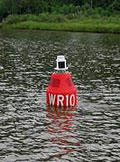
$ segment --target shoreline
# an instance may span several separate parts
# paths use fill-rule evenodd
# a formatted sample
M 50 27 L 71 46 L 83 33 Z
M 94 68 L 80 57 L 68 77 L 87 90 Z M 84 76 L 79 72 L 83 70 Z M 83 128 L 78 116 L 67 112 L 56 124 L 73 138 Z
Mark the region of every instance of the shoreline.
M 21 22 L 14 24 L 0 24 L 0 28 L 3 29 L 19 29 L 36 30 L 42 30 L 57 31 L 61 31 L 78 32 L 85 32 L 102 33 L 109 33 L 120 34 L 120 24 L 118 23 L 114 23 L 110 22 L 104 23 L 95 21 L 91 22 L 78 21 L 73 22 L 73 21 L 59 23 L 45 22 L 28 21 L 24 21 L 26 22 Z

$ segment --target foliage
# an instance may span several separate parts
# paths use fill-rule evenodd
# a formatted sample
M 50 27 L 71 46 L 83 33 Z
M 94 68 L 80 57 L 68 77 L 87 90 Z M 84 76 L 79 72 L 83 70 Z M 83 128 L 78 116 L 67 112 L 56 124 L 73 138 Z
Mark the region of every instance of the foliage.
M 74 4 L 65 5 L 67 4 L 63 5 L 63 6 L 59 8 L 58 12 L 62 14 L 67 15 L 72 14 L 77 12 L 76 6 L 72 5 Z
M 42 13 L 43 14 L 35 15 L 31 14 L 17 15 L 10 15 L 6 18 L 5 23 L 8 24 L 15 24 L 19 22 L 31 21 L 44 22 L 56 22 L 60 23 L 61 22 L 65 22 L 66 20 L 65 16 L 64 16 L 60 14 L 56 14 Z
M 74 18 L 78 16 L 98 16 L 96 17 L 105 16 L 109 16 L 118 14 L 119 15 L 120 4 L 120 0 L 99 0 L 101 1 L 95 0 L 0 0 L 0 19 L 1 21 L 9 15 L 34 15 L 41 15 L 41 19 L 47 19 L 48 22 L 48 20 L 46 16 L 51 19 L 50 22 L 53 21 L 55 18 L 55 22 L 56 21 L 62 21 L 60 16 L 57 17 L 57 20 L 55 15 L 52 15 L 54 17 L 53 20 L 52 20 L 51 16 L 49 17 L 49 14 L 61 14 L 65 15 L 69 18 Z M 26 17 L 24 16 L 20 18 L 30 20 L 36 19 L 38 20 L 40 18 L 32 16 L 28 18 L 24 18 Z M 48 15 L 42 13 L 49 13 Z M 18 20 L 15 20 L 13 21 L 15 22 Z M 13 17 L 14 20 L 15 18 L 17 17 Z
M 116 24 L 109 22 L 109 20 L 105 19 L 101 19 L 97 20 L 97 19 L 93 21 L 93 19 L 85 19 L 83 20 L 78 21 L 74 22 L 70 21 L 69 22 L 55 23 L 51 22 L 51 23 L 44 22 L 28 21 L 22 22 L 15 24 L 4 24 L 3 27 L 5 29 L 24 29 L 41 30 L 54 30 L 71 31 L 75 31 L 96 32 L 103 32 L 116 33 L 120 33 L 120 26 L 116 21 Z M 103 22 L 104 21 L 104 24 Z

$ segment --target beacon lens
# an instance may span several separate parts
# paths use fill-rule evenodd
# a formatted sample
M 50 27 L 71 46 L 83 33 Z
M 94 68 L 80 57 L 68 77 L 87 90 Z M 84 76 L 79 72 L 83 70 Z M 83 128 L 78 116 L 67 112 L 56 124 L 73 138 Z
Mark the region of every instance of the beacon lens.
M 65 62 L 58 62 L 58 65 L 60 69 L 63 68 L 65 68 Z
M 66 67 L 66 60 L 64 56 L 62 55 L 58 55 L 60 56 L 57 56 L 56 62 L 56 66 L 55 71 L 62 72 L 66 72 L 64 71 L 68 70 L 68 67 Z

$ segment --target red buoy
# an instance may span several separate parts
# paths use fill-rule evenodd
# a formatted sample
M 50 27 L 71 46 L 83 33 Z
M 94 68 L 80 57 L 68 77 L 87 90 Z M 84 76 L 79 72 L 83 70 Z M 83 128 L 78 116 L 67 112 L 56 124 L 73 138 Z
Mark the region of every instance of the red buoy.
M 58 56 L 56 61 L 57 63 L 57 67 L 55 68 L 55 72 L 51 75 L 51 79 L 48 87 L 47 90 L 46 94 L 47 98 L 46 100 L 48 105 L 54 106 L 57 107 L 72 107 L 77 105 L 77 89 L 72 80 L 72 76 L 71 75 L 67 70 L 68 68 L 66 66 L 66 61 L 64 57 L 65 56 Z

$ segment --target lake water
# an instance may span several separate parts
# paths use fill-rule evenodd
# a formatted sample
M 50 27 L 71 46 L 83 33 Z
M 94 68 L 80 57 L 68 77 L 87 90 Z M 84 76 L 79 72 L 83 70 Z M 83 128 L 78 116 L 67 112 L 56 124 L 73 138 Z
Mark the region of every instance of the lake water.
M 109 34 L 81 33 L 45 31 L 0 30 L 0 162 L 61 162 L 120 162 L 120 35 Z M 56 108 L 48 107 L 46 104 L 46 97 L 45 92 L 55 65 L 56 57 L 60 54 L 65 55 L 70 72 L 72 72 L 73 80 L 78 89 L 78 106 L 71 109 Z

